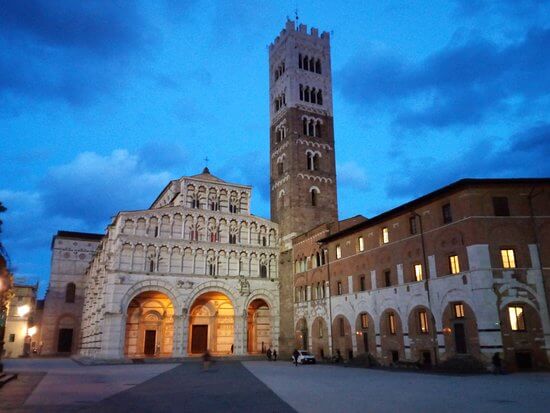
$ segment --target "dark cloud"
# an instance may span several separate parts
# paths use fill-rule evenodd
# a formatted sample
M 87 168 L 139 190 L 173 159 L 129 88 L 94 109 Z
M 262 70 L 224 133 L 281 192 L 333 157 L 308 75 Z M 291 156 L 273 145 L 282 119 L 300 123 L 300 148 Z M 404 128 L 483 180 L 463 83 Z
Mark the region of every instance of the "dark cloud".
M 412 160 L 405 158 L 398 162 L 402 167 L 398 170 L 393 171 L 387 183 L 386 192 L 389 197 L 396 198 L 407 198 L 419 196 L 457 180 L 467 178 L 537 177 L 545 177 L 550 176 L 550 123 L 541 123 L 513 135 L 503 142 L 493 139 L 484 139 L 479 141 L 464 152 L 454 157 L 447 157 L 443 159 L 437 159 L 429 157 Z
M 40 100 L 59 100 L 76 105 L 86 104 L 120 85 L 124 81 L 136 60 L 139 52 L 143 51 L 151 41 L 148 37 L 152 32 L 137 3 L 116 2 L 33 1 L 7 1 L 1 1 L 0 10 L 0 97 L 5 101 L 22 97 Z
M 548 47 L 550 43 L 550 29 L 535 29 L 529 31 L 520 41 L 503 46 L 489 40 L 474 38 L 458 44 L 453 43 L 429 56 L 421 62 L 410 63 L 386 52 L 370 51 L 351 59 L 337 75 L 339 89 L 348 100 L 363 107 L 389 111 L 394 114 L 396 124 L 404 128 L 432 127 L 439 128 L 457 125 L 471 125 L 484 121 L 490 113 L 516 110 L 514 102 L 518 102 L 521 107 L 529 106 L 550 94 L 550 54 Z

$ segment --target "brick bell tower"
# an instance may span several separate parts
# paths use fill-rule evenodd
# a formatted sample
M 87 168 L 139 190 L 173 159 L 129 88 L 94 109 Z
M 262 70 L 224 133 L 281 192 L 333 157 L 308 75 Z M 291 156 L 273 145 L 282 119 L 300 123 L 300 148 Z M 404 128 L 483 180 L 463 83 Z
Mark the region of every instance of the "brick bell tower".
M 310 33 L 302 23 L 296 29 L 294 21 L 288 20 L 284 29 L 269 47 L 270 121 L 270 174 L 271 196 L 271 219 L 278 223 L 283 245 L 288 245 L 293 237 L 325 222 L 332 222 L 338 220 L 335 164 L 330 43 L 329 33 L 324 32 L 319 35 L 318 30 L 312 27 Z

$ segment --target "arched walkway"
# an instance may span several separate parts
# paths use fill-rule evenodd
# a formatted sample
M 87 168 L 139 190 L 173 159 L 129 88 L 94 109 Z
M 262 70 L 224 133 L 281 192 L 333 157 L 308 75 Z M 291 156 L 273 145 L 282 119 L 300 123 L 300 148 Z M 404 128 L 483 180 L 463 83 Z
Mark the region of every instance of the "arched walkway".
M 174 328 L 174 308 L 172 303 L 168 296 L 158 291 L 147 291 L 139 294 L 132 299 L 128 306 L 127 312 L 126 325 L 124 354 L 128 357 L 168 357 L 172 355 L 173 348 Z
M 351 333 L 352 334 L 351 326 L 347 318 L 343 315 L 339 315 L 334 319 L 332 328 L 333 336 L 334 348 L 334 352 L 340 351 L 341 356 L 345 359 L 349 359 L 353 358 L 353 349 Z
M 436 360 L 434 334 L 434 320 L 432 314 L 428 308 L 424 306 L 417 306 L 409 312 L 408 323 L 408 330 L 410 342 L 411 355 L 411 359 L 427 366 L 434 364 Z
M 405 358 L 403 333 L 402 322 L 396 310 L 388 309 L 383 312 L 380 318 L 380 327 L 381 341 L 382 359 L 384 364 L 391 364 L 396 362 Z
M 368 353 L 376 355 L 376 337 L 375 326 L 374 321 L 371 315 L 366 312 L 363 312 L 358 315 L 356 322 L 357 350 L 358 354 Z
M 459 355 L 469 354 L 478 357 L 482 354 L 480 352 L 478 330 L 475 315 L 469 305 L 462 301 L 456 301 L 448 304 L 443 312 L 442 321 L 445 345 L 445 353 L 444 357 L 447 359 Z
M 308 350 L 308 331 L 307 322 L 305 318 L 303 318 L 298 321 L 296 325 L 295 336 L 295 348 L 300 349 Z
M 247 310 L 247 352 L 254 354 L 266 352 L 268 348 L 272 346 L 272 329 L 270 315 L 270 309 L 266 301 L 260 298 L 256 298 L 250 303 Z
M 224 294 L 219 292 L 206 292 L 195 299 L 190 309 L 189 326 L 189 339 L 188 348 L 190 354 L 202 354 L 208 349 L 211 353 L 219 355 L 227 355 L 232 353 L 234 344 L 234 323 L 235 315 L 234 306 L 230 299 Z
M 322 359 L 330 356 L 329 351 L 329 342 L 328 327 L 326 321 L 322 317 L 318 317 L 313 321 L 312 328 L 312 352 L 317 358 Z

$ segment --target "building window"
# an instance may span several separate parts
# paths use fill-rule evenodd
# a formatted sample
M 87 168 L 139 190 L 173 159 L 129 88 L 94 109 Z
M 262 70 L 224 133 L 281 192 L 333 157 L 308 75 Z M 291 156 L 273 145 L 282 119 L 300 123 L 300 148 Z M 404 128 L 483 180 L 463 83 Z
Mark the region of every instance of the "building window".
M 390 334 L 395 335 L 396 333 L 396 325 L 395 314 L 393 313 L 389 313 L 388 316 L 388 320 L 389 330 Z
M 384 274 L 385 287 L 387 287 L 391 286 L 391 274 L 390 270 L 386 270 L 385 269 Z
M 420 264 L 416 264 L 414 265 L 415 281 L 421 281 L 423 280 L 423 276 L 422 265 Z
M 283 175 L 284 171 L 284 164 L 281 162 L 280 161 L 277 165 L 278 175 L 280 178 Z
M 68 285 L 67 283 L 66 289 L 65 302 L 68 303 L 73 303 L 75 302 L 75 298 L 76 286 L 74 283 L 69 283 Z
M 339 324 L 340 336 L 343 337 L 345 336 L 345 328 L 344 319 L 342 318 L 339 319 Z
M 427 334 L 429 330 L 428 319 L 427 312 L 424 310 L 419 310 L 418 314 L 419 320 L 419 331 L 424 334 Z
M 452 218 L 451 207 L 450 203 L 449 203 L 442 205 L 442 209 L 443 223 L 446 224 L 450 223 L 452 222 Z
M 364 239 L 361 235 L 359 238 L 358 236 L 357 245 L 359 253 L 364 251 Z
M 311 206 L 317 206 L 317 191 L 315 190 L 311 190 Z
M 337 295 L 342 295 L 342 282 L 338 281 L 337 284 Z
M 360 279 L 360 291 L 365 291 L 366 287 L 365 289 L 365 276 L 361 276 Z
M 340 245 L 337 245 L 336 248 L 336 259 L 340 259 L 341 257 L 341 249 Z
M 267 278 L 267 266 L 264 264 L 260 264 L 260 269 L 259 267 L 260 273 L 260 277 L 263 278 Z
M 464 318 L 465 314 L 464 311 L 464 305 L 461 303 L 455 303 L 453 307 L 454 309 L 454 314 L 455 318 Z
M 235 234 L 229 234 L 229 243 L 232 244 L 236 244 L 237 240 L 237 235 Z
M 504 268 L 516 268 L 516 264 L 515 255 L 514 249 L 500 249 L 503 267 Z
M 449 256 L 449 261 L 450 273 L 452 274 L 456 274 L 460 273 L 460 269 L 459 260 L 457 255 L 453 255 Z
M 384 244 L 389 243 L 389 231 L 387 227 L 383 227 L 382 230 L 382 243 Z
M 409 220 L 410 234 L 413 235 L 417 233 L 417 223 L 416 216 L 413 216 L 409 218 Z
M 510 326 L 513 331 L 524 331 L 526 330 L 524 314 L 524 309 L 522 306 L 514 305 L 508 307 L 508 312 L 510 320 Z
M 509 216 L 510 214 L 508 202 L 508 198 L 506 197 L 493 197 L 492 199 L 493 203 L 494 215 L 497 216 Z
M 7 341 L 11 342 L 15 342 L 15 334 L 9 334 L 9 340 Z
M 214 276 L 216 272 L 216 268 L 215 263 L 209 263 L 208 266 L 209 274 L 210 276 Z
M 362 313 L 361 316 L 361 328 L 364 329 L 368 329 L 368 315 L 366 313 Z

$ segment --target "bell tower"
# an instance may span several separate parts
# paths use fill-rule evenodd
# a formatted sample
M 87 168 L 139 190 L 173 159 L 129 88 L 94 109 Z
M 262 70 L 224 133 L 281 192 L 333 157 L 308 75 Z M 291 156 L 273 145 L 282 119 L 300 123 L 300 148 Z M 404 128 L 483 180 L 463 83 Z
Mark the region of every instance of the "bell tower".
M 279 224 L 279 231 L 284 245 L 297 235 L 325 222 L 335 222 L 338 218 L 334 142 L 330 39 L 327 31 L 320 34 L 314 27 L 308 32 L 307 27 L 301 24 L 296 27 L 294 21 L 288 20 L 280 34 L 269 47 L 270 125 L 270 163 L 271 219 Z

